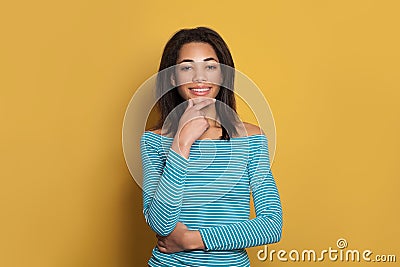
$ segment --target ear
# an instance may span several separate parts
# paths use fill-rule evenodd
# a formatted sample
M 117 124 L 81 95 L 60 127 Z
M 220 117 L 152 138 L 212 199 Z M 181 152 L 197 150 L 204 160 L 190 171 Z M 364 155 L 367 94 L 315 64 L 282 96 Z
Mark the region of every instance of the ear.
M 170 81 L 172 85 L 172 86 L 176 87 L 176 82 L 174 73 L 173 75 L 172 73 L 170 77 Z

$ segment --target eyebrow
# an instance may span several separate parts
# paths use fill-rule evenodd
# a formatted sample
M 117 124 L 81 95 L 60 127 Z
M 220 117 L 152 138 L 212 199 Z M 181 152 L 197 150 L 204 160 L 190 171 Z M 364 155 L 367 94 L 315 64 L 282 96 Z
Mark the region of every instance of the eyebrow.
M 179 62 L 177 63 L 179 64 L 185 62 L 195 62 L 194 60 L 190 59 L 184 59 Z M 212 57 L 208 57 L 208 58 L 203 59 L 203 61 L 209 61 L 213 60 L 217 62 L 218 62 L 218 60 Z

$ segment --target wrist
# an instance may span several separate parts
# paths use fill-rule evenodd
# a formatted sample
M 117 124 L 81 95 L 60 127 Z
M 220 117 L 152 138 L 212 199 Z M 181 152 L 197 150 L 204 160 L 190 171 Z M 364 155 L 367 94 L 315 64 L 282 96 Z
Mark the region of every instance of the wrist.
M 188 158 L 190 153 L 191 144 L 185 143 L 187 142 L 180 141 L 178 142 L 177 138 L 175 138 L 171 146 L 174 151 L 186 158 Z
M 191 147 L 192 143 L 193 145 L 194 140 L 190 140 L 192 139 L 188 137 L 184 138 L 180 135 L 182 134 L 176 134 L 174 138 L 174 142 L 176 143 L 181 147 Z
M 178 127 L 178 128 L 174 137 L 174 142 L 176 142 L 181 147 L 191 147 L 191 146 L 195 140 L 191 140 L 194 138 L 189 134 L 190 135 L 183 133 L 186 131 L 182 131 L 182 128 Z

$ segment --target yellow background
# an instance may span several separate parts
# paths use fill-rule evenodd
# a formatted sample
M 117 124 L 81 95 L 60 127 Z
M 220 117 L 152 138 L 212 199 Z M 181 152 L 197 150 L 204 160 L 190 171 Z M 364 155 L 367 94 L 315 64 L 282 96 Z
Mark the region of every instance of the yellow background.
M 396 254 L 399 262 L 399 221 L 400 80 L 399 1 L 344 0 L 330 1 L 140 1 L 38 1 L 4 1 L 0 7 L 1 47 L 0 112 L 1 116 L 0 221 L 0 266 L 61 267 L 145 266 L 155 241 L 155 236 L 145 224 L 141 208 L 141 191 L 130 175 L 123 157 L 121 139 L 123 116 L 130 99 L 137 88 L 157 70 L 163 47 L 172 34 L 180 28 L 204 25 L 216 29 L 230 46 L 237 68 L 256 82 L 268 100 L 274 115 L 277 133 L 277 149 L 272 169 L 280 191 L 284 213 L 284 227 L 282 241 L 268 248 L 290 250 L 335 248 L 337 238 L 346 238 L 350 249 L 370 249 L 376 254 Z M 346 263 L 325 261 L 321 263 L 259 262 L 256 257 L 257 247 L 248 250 L 252 266 L 329 265 L 342 266 Z

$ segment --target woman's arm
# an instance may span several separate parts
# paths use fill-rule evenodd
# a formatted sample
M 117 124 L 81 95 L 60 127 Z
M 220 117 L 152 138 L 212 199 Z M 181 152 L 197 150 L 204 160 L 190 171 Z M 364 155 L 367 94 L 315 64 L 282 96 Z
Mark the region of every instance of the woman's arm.
M 171 253 L 186 250 L 202 249 L 207 251 L 214 250 L 227 250 L 244 248 L 277 242 L 281 239 L 282 223 L 282 210 L 279 195 L 270 168 L 267 141 L 265 135 L 259 142 L 252 144 L 250 157 L 247 169 L 249 174 L 250 184 L 252 190 L 256 214 L 256 218 L 228 225 L 204 228 L 197 230 L 189 230 L 182 224 L 178 222 L 178 225 L 172 233 L 166 237 L 158 238 L 158 246 L 160 250 L 165 253 Z
M 157 151 L 157 148 L 163 148 L 161 142 L 156 142 L 145 133 L 141 137 L 141 152 L 143 171 L 143 212 L 147 223 L 159 236 L 168 236 L 175 228 L 180 214 L 183 196 L 183 190 L 184 182 L 186 177 L 191 145 L 208 129 L 209 124 L 201 112 L 202 108 L 215 103 L 216 99 L 205 98 L 196 100 L 190 99 L 186 108 L 179 121 L 178 129 L 171 146 L 168 151 L 164 167 L 163 160 Z
M 183 187 L 186 176 L 188 163 L 188 159 L 178 153 L 171 148 L 167 151 L 165 163 L 161 156 L 157 151 L 157 147 L 162 148 L 162 144 L 158 143 L 156 139 L 145 133 L 142 135 L 140 145 L 143 170 L 143 211 L 146 222 L 159 236 L 166 236 L 172 232 L 177 224 L 181 209 L 183 194 Z
M 200 234 L 204 243 L 206 251 L 213 250 L 225 250 L 238 249 L 272 243 L 280 241 L 282 230 L 282 211 L 279 194 L 270 168 L 267 139 L 264 135 L 250 150 L 250 156 L 248 166 L 247 166 L 256 214 L 256 218 L 237 223 L 220 226 L 199 229 Z

